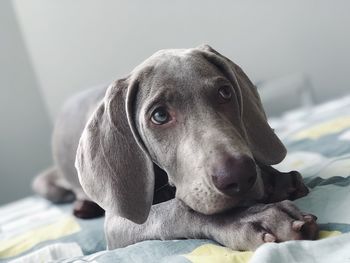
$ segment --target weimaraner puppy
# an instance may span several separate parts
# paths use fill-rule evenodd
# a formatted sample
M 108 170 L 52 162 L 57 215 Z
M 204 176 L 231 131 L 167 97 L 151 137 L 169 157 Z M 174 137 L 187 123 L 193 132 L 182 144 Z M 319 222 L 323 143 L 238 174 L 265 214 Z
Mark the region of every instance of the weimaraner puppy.
M 270 166 L 282 161 L 286 153 L 285 148 L 268 124 L 257 90 L 239 66 L 206 45 L 191 49 L 163 50 L 156 53 L 137 67 L 125 78 L 116 81 L 107 88 L 92 89 L 73 98 L 67 103 L 56 124 L 53 136 L 53 150 L 55 166 L 41 174 L 34 182 L 34 190 L 56 203 L 75 199 L 74 214 L 84 218 L 97 216 L 106 211 L 105 230 L 109 249 L 126 246 L 147 239 L 208 238 L 234 249 L 253 250 L 263 243 L 315 238 L 317 234 L 316 217 L 302 212 L 290 201 L 309 193 L 298 172 L 281 173 Z

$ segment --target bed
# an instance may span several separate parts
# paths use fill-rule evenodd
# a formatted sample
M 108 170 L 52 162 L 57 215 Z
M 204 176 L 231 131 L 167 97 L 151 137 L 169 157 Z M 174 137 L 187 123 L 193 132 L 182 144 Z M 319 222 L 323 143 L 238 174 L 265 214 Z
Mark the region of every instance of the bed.
M 281 171 L 294 169 L 301 172 L 310 191 L 309 195 L 294 202 L 302 209 L 317 215 L 321 230 L 317 241 L 292 241 L 281 243 L 271 243 L 263 245 L 256 251 L 234 251 L 209 240 L 176 240 L 166 241 L 154 240 L 141 242 L 124 248 L 107 251 L 103 231 L 103 218 L 88 220 L 81 220 L 71 216 L 71 205 L 55 205 L 35 195 L 0 207 L 0 262 L 129 262 L 193 262 L 260 262 L 350 262 L 350 202 L 350 95 L 315 107 L 291 111 L 279 118 L 270 119 L 270 123 L 287 147 L 288 154 L 285 160 L 276 166 Z

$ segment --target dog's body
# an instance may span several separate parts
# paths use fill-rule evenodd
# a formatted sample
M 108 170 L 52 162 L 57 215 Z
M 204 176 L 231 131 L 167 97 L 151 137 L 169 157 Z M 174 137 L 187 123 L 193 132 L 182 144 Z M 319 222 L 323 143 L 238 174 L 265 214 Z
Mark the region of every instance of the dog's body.
M 182 50 L 166 50 L 158 52 L 135 69 L 127 78 L 116 81 L 111 86 L 90 90 L 73 98 L 68 102 L 56 124 L 53 140 L 53 153 L 56 166 L 40 175 L 33 184 L 36 191 L 54 201 L 68 201 L 76 197 L 75 214 L 82 217 L 98 216 L 103 212 L 93 201 L 106 210 L 105 229 L 109 248 L 124 246 L 146 239 L 211 238 L 227 246 L 237 249 L 254 249 L 262 243 L 315 237 L 317 226 L 312 216 L 303 214 L 288 201 L 266 205 L 256 203 L 295 199 L 308 193 L 297 172 L 281 173 L 269 166 L 280 162 L 285 157 L 285 148 L 268 125 L 259 97 L 255 88 L 240 68 L 208 46 L 202 46 L 194 49 Z M 250 208 L 235 208 L 250 204 Z

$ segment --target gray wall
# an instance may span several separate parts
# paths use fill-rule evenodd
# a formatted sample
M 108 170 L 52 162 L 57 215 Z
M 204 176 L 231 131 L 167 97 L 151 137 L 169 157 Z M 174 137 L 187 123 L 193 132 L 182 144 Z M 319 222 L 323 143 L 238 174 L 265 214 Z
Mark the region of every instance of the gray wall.
M 16 9 L 26 42 L 45 97 L 52 116 L 56 114 L 63 100 L 72 93 L 92 85 L 123 76 L 141 61 L 158 49 L 177 47 L 193 47 L 205 41 L 240 64 L 254 81 L 268 80 L 296 73 L 306 73 L 317 90 L 316 97 L 317 101 L 322 101 L 348 92 L 350 80 L 350 29 L 350 0 L 295 0 L 291 1 L 269 0 L 235 0 L 208 1 L 204 0 L 179 0 L 175 1 L 153 0 L 148 1 L 96 0 L 61 0 L 57 1 L 37 0 L 16 0 Z
M 37 82 L 22 38 L 19 29 L 10 1 L 0 1 L 0 92 L 0 111 L 1 115 L 0 130 L 0 204 L 2 204 L 31 194 L 30 183 L 35 174 L 43 168 L 50 164 L 51 160 L 50 153 L 50 134 L 51 126 L 48 115 L 39 91 Z

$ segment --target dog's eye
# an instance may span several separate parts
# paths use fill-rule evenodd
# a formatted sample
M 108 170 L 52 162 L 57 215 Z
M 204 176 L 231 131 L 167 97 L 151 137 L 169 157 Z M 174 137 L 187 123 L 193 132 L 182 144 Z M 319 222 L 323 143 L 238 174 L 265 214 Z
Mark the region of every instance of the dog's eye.
M 154 124 L 160 125 L 164 124 L 168 122 L 170 118 L 170 116 L 166 109 L 163 107 L 159 107 L 153 111 L 151 119 Z
M 231 88 L 228 86 L 222 86 L 224 87 L 220 87 L 218 91 L 220 96 L 226 101 L 230 100 L 232 96 Z

